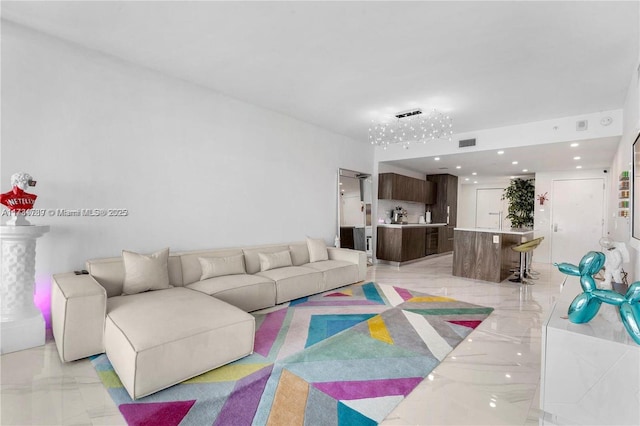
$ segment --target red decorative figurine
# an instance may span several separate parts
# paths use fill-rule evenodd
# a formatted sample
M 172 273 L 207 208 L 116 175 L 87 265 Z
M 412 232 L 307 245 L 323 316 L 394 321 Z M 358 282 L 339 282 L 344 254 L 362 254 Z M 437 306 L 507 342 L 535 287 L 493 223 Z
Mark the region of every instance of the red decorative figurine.
M 22 214 L 33 208 L 37 195 L 25 192 L 28 186 L 35 186 L 36 183 L 29 174 L 21 172 L 12 175 L 11 178 L 12 190 L 2 194 L 0 194 L 0 203 L 5 206 L 11 211 L 17 215 Z M 23 217 L 21 220 L 16 217 L 10 224 L 29 224 Z

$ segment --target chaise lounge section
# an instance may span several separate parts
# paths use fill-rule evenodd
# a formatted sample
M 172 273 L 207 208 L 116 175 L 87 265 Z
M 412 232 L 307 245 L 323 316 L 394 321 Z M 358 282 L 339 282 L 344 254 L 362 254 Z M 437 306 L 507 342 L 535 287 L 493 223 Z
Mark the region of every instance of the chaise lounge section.
M 105 352 L 127 391 L 133 399 L 140 398 L 253 353 L 255 319 L 249 312 L 364 280 L 366 272 L 366 256 L 364 252 L 329 247 L 321 240 L 307 239 L 307 242 L 230 249 L 200 250 L 169 255 L 168 250 L 147 256 L 123 252 L 124 256 L 86 261 L 87 275 L 56 274 L 52 282 L 52 318 L 53 332 L 60 358 L 66 362 Z M 133 276 L 144 280 L 147 275 L 152 280 L 132 292 L 126 282 Z M 133 259 L 141 270 L 132 271 L 131 260 L 127 264 L 125 254 Z

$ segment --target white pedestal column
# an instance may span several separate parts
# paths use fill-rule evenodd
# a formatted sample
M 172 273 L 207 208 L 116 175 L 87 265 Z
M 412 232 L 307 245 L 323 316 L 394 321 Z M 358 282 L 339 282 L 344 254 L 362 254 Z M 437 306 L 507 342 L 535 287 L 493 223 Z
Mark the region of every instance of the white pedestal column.
M 0 284 L 0 353 L 8 353 L 45 344 L 45 323 L 42 314 L 34 304 L 35 278 L 35 257 L 36 239 L 49 231 L 49 226 L 39 226 L 28 225 L 24 226 L 0 226 L 1 256 L 2 262 Z

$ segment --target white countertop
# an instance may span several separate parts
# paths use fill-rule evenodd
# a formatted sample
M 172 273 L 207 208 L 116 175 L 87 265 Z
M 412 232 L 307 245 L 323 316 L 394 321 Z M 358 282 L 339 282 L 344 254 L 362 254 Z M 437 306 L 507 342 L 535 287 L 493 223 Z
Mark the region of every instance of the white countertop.
M 638 404 L 640 392 L 640 346 L 629 336 L 620 320 L 617 307 L 602 303 L 598 313 L 589 323 L 575 324 L 568 319 L 568 308 L 574 298 L 582 292 L 579 277 L 568 276 L 559 296 L 542 328 L 542 352 L 540 392 L 541 424 L 548 425 L 584 424 L 603 425 L 640 425 L 640 409 Z
M 484 232 L 496 234 L 505 234 L 522 235 L 522 236 L 526 235 L 533 234 L 534 230 L 510 229 L 503 229 L 503 230 L 488 228 L 454 228 L 454 230 L 463 231 L 480 232 Z
M 406 224 L 378 224 L 378 227 L 397 228 L 402 228 L 423 227 L 437 227 L 446 226 L 446 223 L 429 223 L 431 224 L 423 223 L 410 223 Z
M 545 327 L 566 331 L 609 341 L 630 346 L 636 350 L 640 350 L 640 348 L 626 331 L 618 315 L 618 308 L 614 306 L 602 303 L 598 314 L 589 322 L 582 324 L 576 324 L 569 321 L 567 314 L 569 306 L 576 296 L 583 292 L 578 277 L 568 276 L 564 284 L 556 304 L 553 306 Z M 611 311 L 607 314 L 603 312 Z

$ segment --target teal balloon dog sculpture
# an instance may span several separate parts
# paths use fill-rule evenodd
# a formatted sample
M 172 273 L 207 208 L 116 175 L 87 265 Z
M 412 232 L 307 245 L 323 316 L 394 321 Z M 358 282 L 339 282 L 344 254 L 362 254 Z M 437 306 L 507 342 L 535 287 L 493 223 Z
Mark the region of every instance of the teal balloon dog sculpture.
M 568 311 L 569 320 L 574 323 L 585 323 L 593 319 L 598 312 L 602 302 L 613 305 L 618 307 L 621 320 L 625 328 L 634 341 L 640 345 L 640 282 L 636 282 L 631 285 L 624 296 L 612 290 L 602 289 L 597 288 L 593 275 L 601 270 L 605 261 L 605 256 L 602 252 L 589 251 L 581 260 L 578 266 L 566 263 L 554 264 L 564 274 L 580 277 L 580 282 L 583 292 L 576 297 L 571 304 Z

